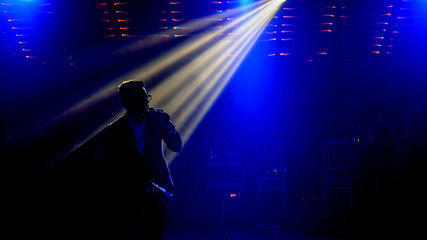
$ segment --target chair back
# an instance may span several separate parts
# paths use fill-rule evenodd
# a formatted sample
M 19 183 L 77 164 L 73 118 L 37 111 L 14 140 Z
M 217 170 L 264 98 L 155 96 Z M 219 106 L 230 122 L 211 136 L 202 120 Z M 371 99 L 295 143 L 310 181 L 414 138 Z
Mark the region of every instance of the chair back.
M 257 159 L 261 165 L 262 171 L 266 174 L 280 175 L 285 172 L 284 155 L 284 143 L 280 141 L 274 140 L 263 140 L 265 141 L 258 142 L 256 147 Z
M 326 141 L 322 144 L 323 152 L 323 156 L 324 166 L 325 170 L 348 170 L 350 167 L 350 154 L 351 146 L 349 142 L 345 140 L 335 139 Z

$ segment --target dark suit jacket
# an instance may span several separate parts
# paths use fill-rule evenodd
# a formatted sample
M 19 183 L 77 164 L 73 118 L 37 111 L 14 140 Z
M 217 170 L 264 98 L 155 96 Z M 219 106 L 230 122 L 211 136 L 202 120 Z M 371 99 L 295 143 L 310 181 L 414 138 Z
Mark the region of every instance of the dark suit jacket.
M 108 126 L 105 130 L 107 137 L 108 158 L 114 168 L 112 175 L 121 179 L 134 178 L 130 181 L 136 181 L 148 185 L 148 179 L 169 190 L 173 185 L 173 183 L 168 166 L 164 156 L 163 147 L 163 140 L 169 149 L 175 152 L 179 152 L 183 146 L 179 132 L 173 127 L 172 130 L 167 129 L 155 120 L 155 116 L 163 113 L 158 109 L 150 108 L 149 114 L 147 114 L 145 119 L 146 129 L 144 148 L 144 154 L 142 157 L 137 151 L 135 136 L 130 121 L 126 115 L 122 116 Z M 173 126 L 171 121 L 169 125 Z

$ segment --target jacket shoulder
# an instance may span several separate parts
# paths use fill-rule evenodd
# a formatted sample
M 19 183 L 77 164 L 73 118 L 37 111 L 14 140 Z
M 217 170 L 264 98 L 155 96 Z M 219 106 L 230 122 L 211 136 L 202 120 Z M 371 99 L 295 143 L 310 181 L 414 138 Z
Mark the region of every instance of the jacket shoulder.
M 121 129 L 127 125 L 125 124 L 129 124 L 128 123 L 127 117 L 124 115 L 122 115 L 120 116 L 107 125 L 106 130 L 109 131 L 113 131 Z

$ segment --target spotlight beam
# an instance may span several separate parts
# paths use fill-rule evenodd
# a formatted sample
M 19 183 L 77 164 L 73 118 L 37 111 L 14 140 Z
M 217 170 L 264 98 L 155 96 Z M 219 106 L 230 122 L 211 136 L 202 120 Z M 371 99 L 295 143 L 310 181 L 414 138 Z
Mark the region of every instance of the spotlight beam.
M 155 75 L 175 65 L 190 55 L 207 46 L 212 42 L 219 39 L 227 30 L 251 17 L 266 5 L 261 5 L 254 10 L 232 22 L 224 28 L 207 31 L 201 36 L 190 40 L 161 55 L 150 62 L 136 69 L 113 80 L 113 81 L 79 102 L 70 107 L 65 111 L 59 114 L 46 123 L 47 125 L 60 119 L 65 115 L 72 115 L 81 112 L 91 106 L 96 104 L 113 95 L 117 92 L 116 86 L 125 79 L 139 79 L 144 81 L 148 81 Z M 236 9 L 231 11 L 233 14 L 240 12 L 248 7 Z M 182 84 L 182 81 L 177 81 L 178 78 L 174 78 L 175 80 L 174 86 L 178 86 Z M 200 26 L 207 20 L 202 20 L 195 25 Z M 257 6 L 262 3 L 267 1 L 263 1 L 250 6 L 252 7 Z M 170 90 L 178 89 L 175 87 L 171 87 Z M 174 94 L 170 92 L 169 94 Z
M 242 16 L 237 18 L 222 28 L 205 30 L 200 37 L 192 38 L 148 63 L 114 80 L 87 98 L 77 103 L 56 118 L 60 118 L 67 114 L 74 114 L 117 93 L 116 86 L 123 80 L 136 78 L 142 80 L 149 81 L 151 77 L 160 72 L 166 72 L 188 57 L 197 53 L 196 57 L 180 69 L 170 73 L 169 77 L 157 85 L 153 89 L 149 89 L 154 98 L 151 104 L 152 106 L 164 108 L 171 116 L 182 136 L 184 143 L 188 140 L 193 132 L 217 98 L 257 39 L 283 2 L 276 0 L 272 1 L 261 1 L 257 4 L 251 5 L 254 9 Z M 85 139 L 89 139 L 102 129 L 103 125 Z M 169 164 L 176 155 L 167 154 Z M 195 24 L 202 27 L 202 21 Z M 122 110 L 116 114 L 124 114 Z M 241 9 L 234 11 L 241 13 Z
M 278 5 L 271 3 L 263 6 L 252 19 L 235 30 L 235 35 L 239 36 L 235 42 L 230 44 L 227 39 L 223 40 L 210 48 L 197 59 L 198 65 L 206 66 L 201 72 L 197 74 L 197 85 L 192 84 L 188 84 L 186 88 L 181 91 L 185 93 L 183 97 L 179 94 L 170 101 L 170 104 L 164 106 L 166 111 L 170 112 L 173 119 L 175 119 L 176 124 L 180 129 L 184 142 L 188 140 L 195 128 L 212 105 L 242 61 L 277 10 Z M 168 156 L 168 161 L 171 162 L 175 154 L 171 152 Z M 167 81 L 160 85 L 159 88 L 170 86 Z M 161 90 L 157 93 L 161 94 Z
M 225 42 L 222 42 L 213 47 L 203 55 L 208 55 L 205 60 L 206 70 L 199 74 L 199 78 L 206 81 L 210 78 L 209 83 L 204 85 L 204 89 L 201 91 L 197 91 L 201 96 L 205 95 L 207 90 L 212 89 L 212 85 L 218 81 L 223 76 L 225 72 L 235 60 L 237 55 L 243 60 L 244 55 L 240 56 L 243 50 L 247 49 L 246 54 L 252 45 L 258 37 L 262 30 L 270 19 L 267 15 L 264 20 L 259 18 L 255 18 L 247 23 L 236 31 L 236 34 L 244 33 L 235 43 L 230 45 Z M 191 107 L 201 100 L 197 98 L 192 100 L 192 104 L 188 106 L 179 101 L 171 100 L 172 106 L 168 111 L 174 111 L 174 109 L 178 109 L 177 105 L 185 106 L 186 111 L 177 115 L 189 115 L 185 113 L 194 109 Z M 191 92 L 198 90 L 198 86 L 192 88 L 193 84 L 186 88 L 188 96 L 188 91 Z M 260 16 L 265 16 L 264 14 L 271 9 L 266 8 L 266 10 L 259 13 Z M 215 55 L 211 55 L 214 52 L 219 52 L 221 56 Z M 208 64 L 214 59 L 216 59 L 212 64 Z
M 228 36 L 223 39 L 186 65 L 180 70 L 164 81 L 167 86 L 166 88 L 156 88 L 151 91 L 154 96 L 167 96 L 174 95 L 173 99 L 168 99 L 168 101 L 171 105 L 169 110 L 176 109 L 187 100 L 179 97 L 185 95 L 189 92 L 193 92 L 201 83 L 206 77 L 202 76 L 209 74 L 217 69 L 218 65 L 222 63 L 233 53 L 233 49 L 243 42 L 243 39 L 248 38 L 254 30 L 247 29 L 251 26 L 257 26 L 257 22 L 259 22 L 259 18 L 255 18 L 237 29 L 232 35 L 238 35 L 245 34 L 240 37 L 241 40 L 237 42 L 234 46 L 230 43 L 232 37 Z M 257 13 L 262 16 L 266 11 L 260 12 L 260 11 L 267 6 L 263 6 L 259 8 L 232 23 L 234 25 L 235 25 L 248 17 Z M 154 104 L 158 104 L 163 107 L 162 101 L 153 102 Z M 179 88 L 184 84 L 189 87 L 183 88 Z

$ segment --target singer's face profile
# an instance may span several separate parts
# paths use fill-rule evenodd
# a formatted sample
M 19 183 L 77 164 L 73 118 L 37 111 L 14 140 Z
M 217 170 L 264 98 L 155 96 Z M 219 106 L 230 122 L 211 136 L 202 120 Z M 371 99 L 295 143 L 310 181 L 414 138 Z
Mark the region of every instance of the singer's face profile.
M 128 97 L 129 97 L 129 103 L 128 110 L 133 111 L 139 113 L 144 113 L 148 111 L 148 108 L 149 104 L 148 95 L 146 90 L 143 86 L 142 88 L 138 88 L 131 92 Z

